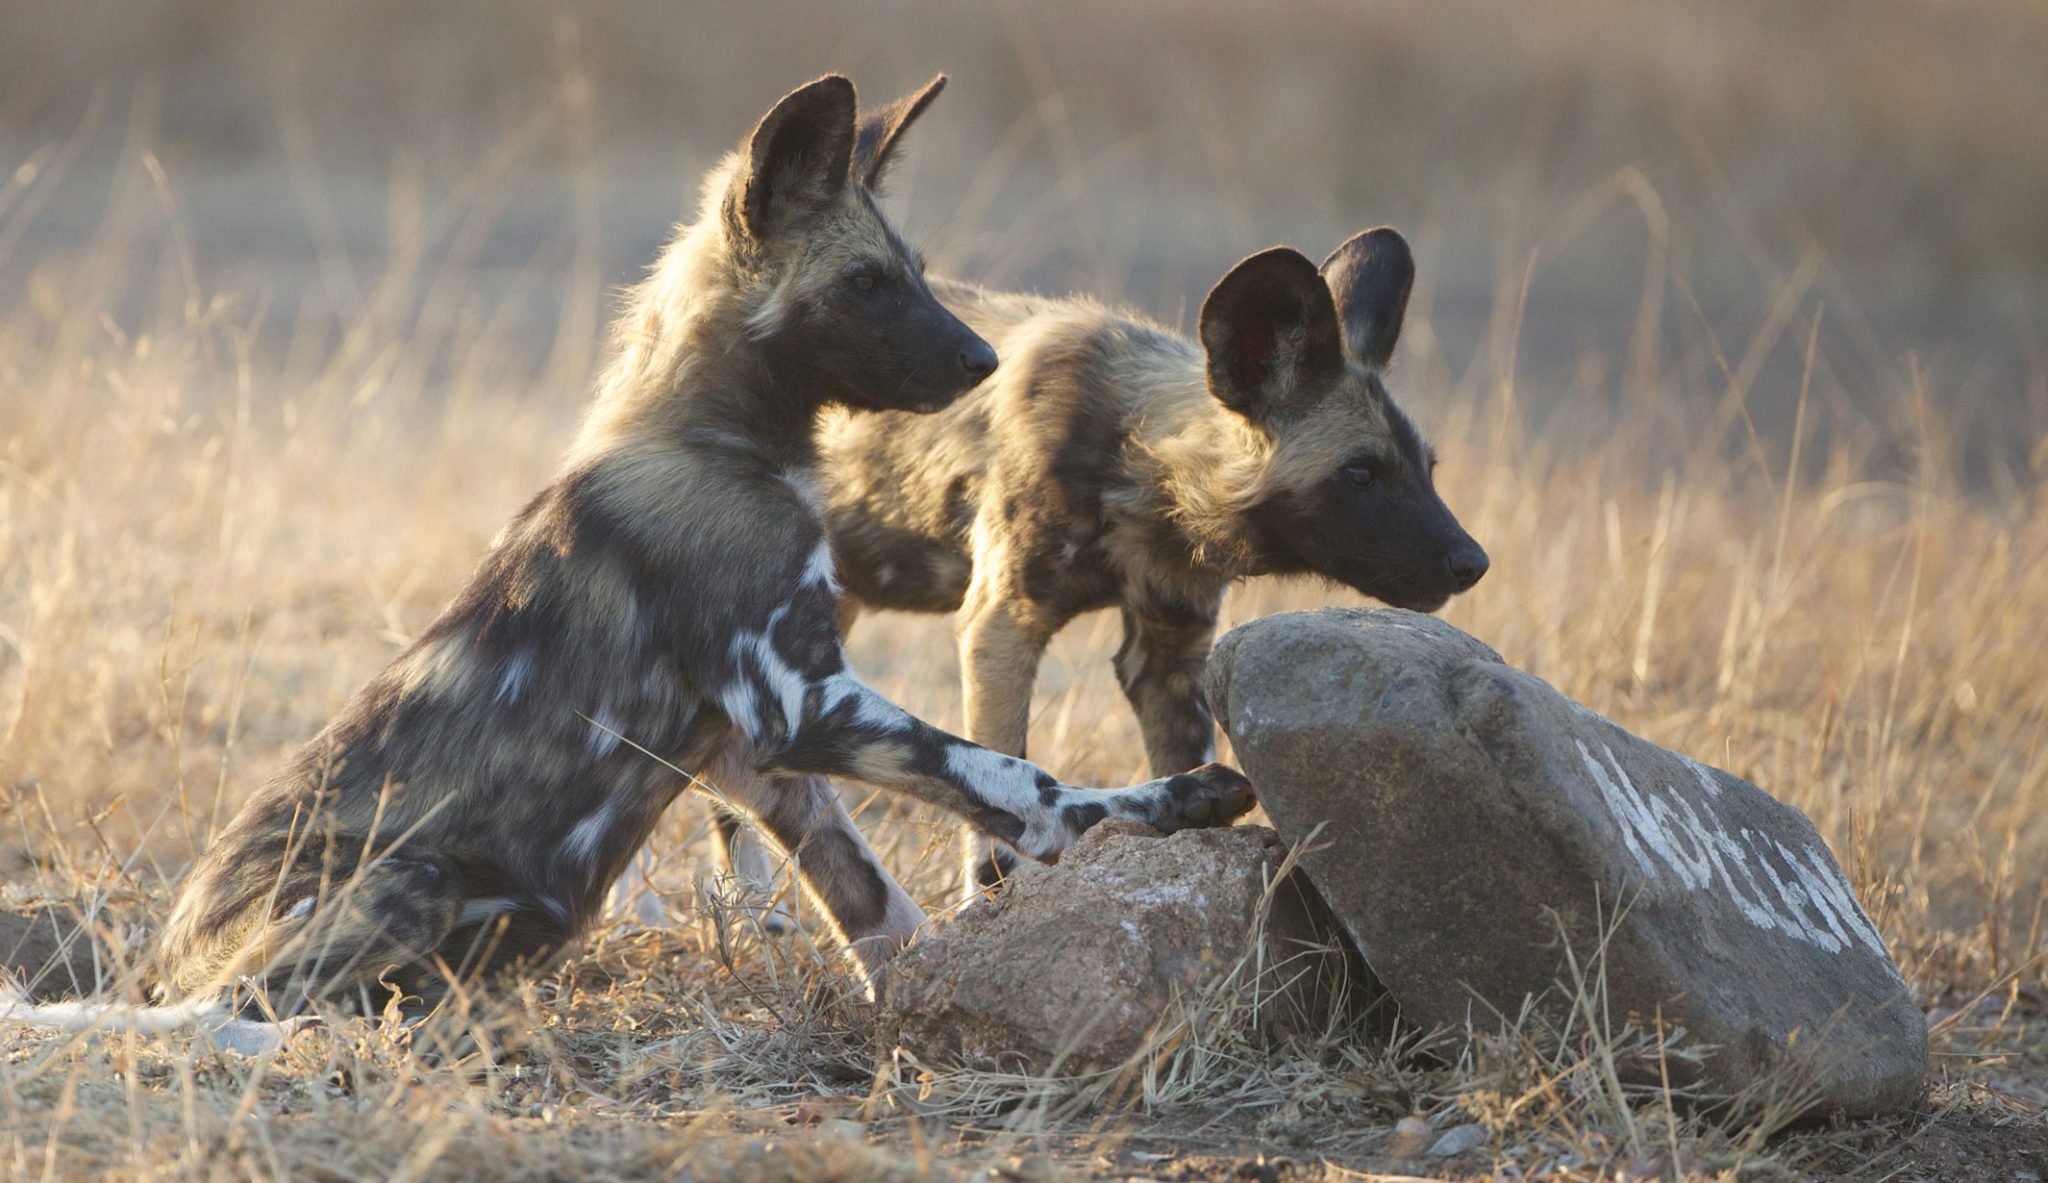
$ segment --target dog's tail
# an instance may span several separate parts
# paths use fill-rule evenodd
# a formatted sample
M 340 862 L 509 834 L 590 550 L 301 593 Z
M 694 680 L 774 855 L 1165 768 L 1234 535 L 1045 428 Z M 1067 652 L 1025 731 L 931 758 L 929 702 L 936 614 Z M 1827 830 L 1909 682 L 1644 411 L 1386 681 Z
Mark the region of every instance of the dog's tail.
M 199 998 L 171 1004 L 141 1005 L 116 1000 L 90 999 L 45 1003 L 36 1003 L 15 983 L 0 981 L 0 1024 L 19 1024 L 46 1030 L 76 1032 L 106 1032 L 158 1036 L 190 1031 L 202 1034 L 215 1048 L 254 1055 L 278 1049 L 311 1020 L 303 1017 L 280 1021 L 248 1020 L 233 1014 L 219 998 Z

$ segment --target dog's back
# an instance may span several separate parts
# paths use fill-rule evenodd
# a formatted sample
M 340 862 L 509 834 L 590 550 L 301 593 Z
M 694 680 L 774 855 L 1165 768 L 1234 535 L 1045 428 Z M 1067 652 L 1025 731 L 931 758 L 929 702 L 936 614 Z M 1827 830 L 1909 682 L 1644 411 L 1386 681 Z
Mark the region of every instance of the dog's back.
M 1020 565 L 1043 574 L 1034 591 L 1071 615 L 1115 601 L 1119 574 L 1131 558 L 1104 549 L 1116 526 L 1136 531 L 1158 516 L 1151 489 L 1160 475 L 1146 464 L 1145 440 L 1171 431 L 1205 410 L 1207 394 L 1199 383 L 1200 353 L 1189 341 L 1134 314 L 1088 300 L 997 293 L 958 280 L 933 279 L 932 290 L 1004 356 L 1003 369 L 949 409 L 936 415 L 838 413 L 823 432 L 827 516 L 845 590 L 866 607 L 917 612 L 954 612 L 966 597 L 976 563 L 976 520 L 988 513 L 982 547 L 1020 545 L 1046 548 Z

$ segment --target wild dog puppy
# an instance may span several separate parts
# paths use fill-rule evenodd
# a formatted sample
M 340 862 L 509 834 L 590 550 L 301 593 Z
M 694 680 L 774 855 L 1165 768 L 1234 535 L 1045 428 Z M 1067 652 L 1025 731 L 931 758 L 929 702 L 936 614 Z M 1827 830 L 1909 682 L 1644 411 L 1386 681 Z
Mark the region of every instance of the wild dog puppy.
M 1113 667 L 1138 720 L 1154 776 L 1192 768 L 1213 758 L 1213 724 L 1199 685 L 1225 589 L 1247 576 L 1314 574 L 1400 607 L 1431 612 L 1484 576 L 1489 560 L 1433 488 L 1434 453 L 1389 394 L 1382 375 L 1393 355 L 1415 271 L 1401 235 L 1382 227 L 1350 238 L 1319 267 L 1293 249 L 1273 248 L 1241 260 L 1209 293 L 1199 315 L 1199 345 L 1140 317 L 1088 301 L 996 294 L 962 282 L 933 280 L 934 291 L 1005 356 L 1003 369 L 943 414 L 835 413 L 823 431 L 826 518 L 848 601 L 881 609 L 957 612 L 968 735 L 993 749 L 1023 756 L 1035 673 L 1047 642 L 1077 614 L 1112 606 L 1123 615 L 1123 639 Z M 1001 872 L 977 848 L 970 860 L 969 893 Z
M 865 971 L 890 955 L 924 918 L 863 841 L 825 778 L 850 777 L 950 809 L 1034 858 L 1050 858 L 1101 818 L 1130 817 L 1164 829 L 1226 823 L 1252 805 L 1247 784 L 1219 766 L 1112 791 L 1072 787 L 1026 762 L 947 735 L 912 717 L 860 682 L 843 657 L 834 562 L 817 502 L 815 426 L 824 407 L 934 412 L 995 371 L 998 355 L 933 296 L 916 257 L 880 213 L 871 189 L 929 92 L 858 123 L 852 83 L 830 75 L 787 95 L 707 181 L 699 220 L 681 228 L 616 325 L 616 354 L 559 476 L 516 516 L 448 608 L 237 814 L 185 879 L 161 942 L 158 996 L 170 1006 L 253 982 L 282 1016 L 314 997 L 383 1002 L 393 988 L 431 1000 L 447 981 L 534 965 L 559 950 L 599 912 L 607 888 L 686 784 L 714 790 L 794 857 L 803 883 Z

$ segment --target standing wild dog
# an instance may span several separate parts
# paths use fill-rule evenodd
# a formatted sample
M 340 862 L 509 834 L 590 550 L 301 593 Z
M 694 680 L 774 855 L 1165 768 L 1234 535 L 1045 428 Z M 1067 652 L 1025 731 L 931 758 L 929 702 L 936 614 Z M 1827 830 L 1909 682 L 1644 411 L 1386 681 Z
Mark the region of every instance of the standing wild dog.
M 1113 664 L 1137 717 L 1154 777 L 1194 767 L 1214 756 L 1213 723 L 1199 686 L 1225 589 L 1245 576 L 1315 574 L 1397 606 L 1431 612 L 1485 575 L 1489 560 L 1433 488 L 1434 454 L 1389 394 L 1382 377 L 1396 347 L 1415 268 L 1400 234 L 1383 227 L 1354 235 L 1318 266 L 1281 246 L 1244 258 L 1210 291 L 1199 314 L 1200 345 L 1140 317 L 1088 301 L 996 293 L 938 278 L 933 290 L 1005 356 L 1003 369 L 937 416 L 835 411 L 822 430 L 825 513 L 851 619 L 856 606 L 935 613 L 957 610 L 968 735 L 990 748 L 1023 757 L 1035 671 L 1050 639 L 1079 613 L 1116 606 L 1125 630 Z M 1009 856 L 970 842 L 965 890 L 970 894 L 999 878 Z M 759 876 L 762 863 L 728 818 L 721 822 L 744 875 Z
M 1199 686 L 1226 587 L 1245 576 L 1315 574 L 1400 607 L 1431 612 L 1484 576 L 1489 560 L 1433 488 L 1434 455 L 1383 385 L 1415 273 L 1402 236 L 1384 227 L 1351 237 L 1319 267 L 1293 249 L 1273 248 L 1241 260 L 1211 291 L 1200 310 L 1200 346 L 1144 319 L 1083 300 L 995 294 L 961 282 L 933 281 L 934 291 L 1006 358 L 1003 369 L 941 415 L 835 414 L 823 432 L 826 517 L 848 601 L 881 609 L 957 611 L 968 735 L 989 748 L 1024 756 L 1033 684 L 1044 647 L 1077 614 L 1116 606 L 1125 630 L 1113 667 L 1140 723 L 1152 775 L 1170 775 L 1213 758 L 1213 724 Z M 999 861 L 972 853 L 968 891 L 1000 874 Z
M 1219 766 L 1115 791 L 1072 788 L 1030 764 L 939 732 L 882 698 L 846 668 L 833 560 L 814 490 L 815 424 L 826 406 L 929 412 L 941 408 L 996 369 L 997 354 L 937 301 L 871 193 L 899 136 L 931 92 L 857 123 L 853 85 L 829 75 L 786 96 L 706 183 L 700 220 L 680 230 L 616 326 L 616 356 L 558 477 L 514 518 L 452 604 L 309 745 L 242 808 L 186 878 L 161 942 L 157 994 L 166 1003 L 217 996 L 245 981 L 267 988 L 269 1007 L 288 1014 L 310 996 L 374 1001 L 391 987 L 431 999 L 449 981 L 534 964 L 564 946 L 599 911 L 607 889 L 686 782 L 711 787 L 796 857 L 802 880 L 865 971 L 891 954 L 924 917 L 865 844 L 825 778 L 845 775 L 953 810 L 1033 857 L 1050 858 L 1102 817 L 1128 817 L 1167 829 L 1226 822 L 1252 805 L 1246 782 Z

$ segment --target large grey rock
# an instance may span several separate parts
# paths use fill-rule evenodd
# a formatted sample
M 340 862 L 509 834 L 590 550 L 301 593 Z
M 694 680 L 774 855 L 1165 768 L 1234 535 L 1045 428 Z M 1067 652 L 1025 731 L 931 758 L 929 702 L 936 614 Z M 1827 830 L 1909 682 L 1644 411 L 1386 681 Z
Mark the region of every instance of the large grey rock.
M 1898 1110 L 1921 1095 L 1927 1059 L 1925 1024 L 1897 968 L 1823 841 L 1805 816 L 1739 779 L 1633 736 L 1444 622 L 1405 611 L 1330 610 L 1274 616 L 1232 630 L 1217 646 L 1208 673 L 1209 700 L 1280 834 L 1295 841 L 1322 827 L 1302 865 L 1407 1017 L 1423 1026 L 1492 1027 L 1565 979 L 1564 947 L 1589 964 L 1610 926 L 1603 966 L 1611 1020 L 1684 1029 L 1684 1045 L 1713 1049 L 1700 1068 L 1672 1059 L 1673 1083 L 1721 1098 L 1798 1081 L 1811 1108 L 1857 1114 Z M 1657 1065 L 1635 1064 L 1636 1077 L 1654 1083 Z
M 1134 823 L 1107 820 L 1083 835 L 1053 867 L 1024 866 L 997 897 L 937 922 L 885 968 L 878 987 L 881 1035 L 929 1063 L 1003 1070 L 1079 1073 L 1113 1067 L 1141 1049 L 1153 1028 L 1182 1000 L 1244 987 L 1277 992 L 1262 1010 L 1272 1020 L 1321 1026 L 1338 1010 L 1361 1011 L 1380 995 L 1333 919 L 1297 873 L 1273 884 L 1286 852 L 1274 830 L 1258 826 L 1183 831 L 1166 837 Z M 1238 965 L 1254 951 L 1254 935 L 1263 941 L 1249 973 Z

